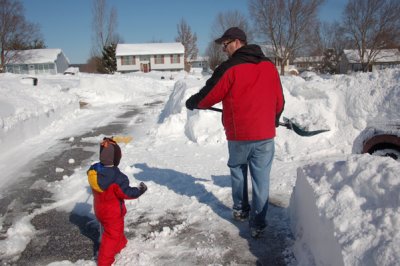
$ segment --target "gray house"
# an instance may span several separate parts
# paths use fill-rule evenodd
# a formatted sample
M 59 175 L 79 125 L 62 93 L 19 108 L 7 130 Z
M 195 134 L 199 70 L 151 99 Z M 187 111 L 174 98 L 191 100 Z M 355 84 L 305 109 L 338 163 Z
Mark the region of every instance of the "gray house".
M 19 74 L 52 74 L 63 73 L 67 69 L 69 65 L 69 61 L 61 49 L 30 49 L 32 50 L 9 51 L 7 54 L 7 60 L 5 66 L 5 71 L 7 72 Z
M 369 67 L 368 71 L 373 71 L 381 69 L 389 68 L 400 67 L 400 53 L 398 49 L 383 49 L 378 51 L 376 55 L 372 57 L 371 63 Z M 341 60 L 339 64 L 339 73 L 344 74 L 351 72 L 362 71 L 362 66 L 359 54 L 357 50 L 345 50 Z M 371 50 L 367 49 L 365 54 L 370 54 Z M 367 55 L 365 55 L 364 63 L 366 62 Z

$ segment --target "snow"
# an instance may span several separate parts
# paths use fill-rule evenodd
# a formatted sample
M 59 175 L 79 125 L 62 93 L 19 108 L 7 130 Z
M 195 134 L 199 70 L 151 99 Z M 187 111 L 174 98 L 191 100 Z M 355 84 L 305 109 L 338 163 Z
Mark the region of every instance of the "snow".
M 127 247 L 117 256 L 115 265 L 160 265 L 174 264 L 189 265 L 201 259 L 203 265 L 220 265 L 223 257 L 231 256 L 230 264 L 235 265 L 235 248 L 240 248 L 241 257 L 255 262 L 247 242 L 239 233 L 239 228 L 230 221 L 231 195 L 226 142 L 219 113 L 211 111 L 187 111 L 184 101 L 203 86 L 207 78 L 198 74 L 152 72 L 121 75 L 99 75 L 80 73 L 74 76 L 56 75 L 40 75 L 38 87 L 22 81 L 23 75 L 0 74 L 0 189 L 7 189 L 18 169 L 32 158 L 39 156 L 58 139 L 65 138 L 72 142 L 77 133 L 111 122 L 121 110 L 122 104 L 140 106 L 157 101 L 165 102 L 142 111 L 139 125 L 134 120 L 128 123 L 133 141 L 120 144 L 123 152 L 120 169 L 129 176 L 132 186 L 142 181 L 148 185 L 148 192 L 137 200 L 127 201 L 126 230 L 136 232 L 135 239 L 130 238 Z M 297 260 L 288 260 L 287 265 L 396 265 L 400 259 L 399 163 L 391 158 L 359 154 L 362 139 L 371 132 L 365 129 L 372 125 L 399 124 L 400 98 L 400 68 L 370 73 L 357 73 L 349 75 L 320 75 L 310 72 L 297 76 L 282 76 L 286 105 L 283 115 L 309 130 L 328 129 L 330 131 L 310 137 L 302 137 L 282 127 L 277 130 L 275 159 L 272 170 L 270 191 L 271 201 L 287 209 L 294 240 L 287 252 L 293 252 Z M 75 172 L 59 181 L 46 184 L 48 190 L 54 193 L 55 202 L 47 205 L 22 218 L 8 230 L 5 238 L 0 241 L 0 258 L 14 256 L 23 250 L 36 232 L 30 221 L 35 215 L 56 208 L 88 215 L 85 210 L 73 208 L 78 203 L 92 201 L 85 176 L 90 163 L 97 161 L 97 154 L 87 165 L 68 157 L 68 162 L 77 165 Z M 96 265 L 92 260 L 54 262 L 48 265 Z M 103 136 L 84 138 L 85 142 L 99 143 Z M 168 224 L 161 223 L 166 219 L 175 222 Z M 88 104 L 83 108 L 79 108 L 79 102 Z M 64 172 L 59 166 L 53 172 Z M 161 79 L 166 75 L 174 79 Z
M 178 43 L 151 43 L 129 44 L 118 44 L 116 50 L 116 56 L 133 55 L 138 55 L 161 54 L 179 54 L 184 53 L 184 48 L 181 43 L 177 42 Z
M 22 63 L 27 64 L 33 64 L 48 63 L 52 63 L 56 61 L 59 55 L 59 54 L 63 53 L 61 49 L 51 49 L 48 48 L 44 49 L 38 49 L 22 50 L 18 51 L 18 58 L 9 60 L 14 64 Z M 8 52 L 10 53 L 9 57 L 12 58 L 12 51 Z

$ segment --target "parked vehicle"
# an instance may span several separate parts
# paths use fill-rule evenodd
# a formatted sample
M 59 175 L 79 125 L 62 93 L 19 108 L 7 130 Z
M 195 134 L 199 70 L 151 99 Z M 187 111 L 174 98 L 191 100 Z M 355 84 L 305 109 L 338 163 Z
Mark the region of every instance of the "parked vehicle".
M 79 68 L 77 67 L 69 67 L 64 71 L 64 75 L 75 75 L 79 73 Z

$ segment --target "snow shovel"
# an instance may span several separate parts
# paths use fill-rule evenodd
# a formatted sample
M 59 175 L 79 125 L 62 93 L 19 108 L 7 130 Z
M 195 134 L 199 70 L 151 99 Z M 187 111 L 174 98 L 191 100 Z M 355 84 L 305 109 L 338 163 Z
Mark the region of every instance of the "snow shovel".
M 130 136 L 126 136 L 116 135 L 118 136 L 113 136 L 112 138 L 115 142 L 119 143 L 123 143 L 128 144 L 130 141 L 131 143 L 132 137 Z
M 286 127 L 288 129 L 292 130 L 296 133 L 301 136 L 311 136 L 328 131 L 330 130 L 322 130 L 308 131 L 304 130 L 304 128 L 291 121 L 291 120 L 283 116 L 284 122 L 279 122 L 279 125 L 282 126 Z M 222 112 L 222 109 L 217 108 L 213 107 L 208 108 L 208 109 L 213 111 Z

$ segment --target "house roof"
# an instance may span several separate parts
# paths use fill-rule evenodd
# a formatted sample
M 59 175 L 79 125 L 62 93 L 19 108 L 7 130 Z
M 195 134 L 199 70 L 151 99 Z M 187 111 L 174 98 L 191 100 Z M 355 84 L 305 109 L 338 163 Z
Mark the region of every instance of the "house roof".
M 377 63 L 379 63 L 400 62 L 400 51 L 397 49 L 383 49 L 379 51 L 379 52 L 375 57 L 373 61 Z M 349 62 L 350 63 L 360 63 L 360 57 L 358 53 L 358 50 L 344 50 L 344 54 Z M 368 49 L 365 51 L 369 54 L 372 50 Z M 365 59 L 368 55 L 364 55 Z
M 265 55 L 266 56 L 272 58 L 278 57 L 282 57 L 281 55 L 281 51 L 279 51 L 275 52 L 275 47 L 272 45 L 260 44 L 262 45 L 259 45 L 261 49 Z
M 152 43 L 130 44 L 118 44 L 116 50 L 116 56 L 135 55 L 143 55 L 166 54 L 184 54 L 184 47 L 181 43 L 177 42 L 178 43 Z
M 294 63 L 317 63 L 322 62 L 324 57 L 322 56 L 310 56 L 306 57 L 297 57 L 294 59 Z
M 64 54 L 63 53 L 61 49 L 33 49 L 29 50 L 10 51 L 8 57 L 9 55 L 10 61 L 9 59 L 9 64 L 33 64 L 50 63 L 54 63 L 60 53 Z M 15 53 L 18 53 L 18 57 L 14 57 Z M 68 58 L 64 57 L 68 60 L 69 62 Z

